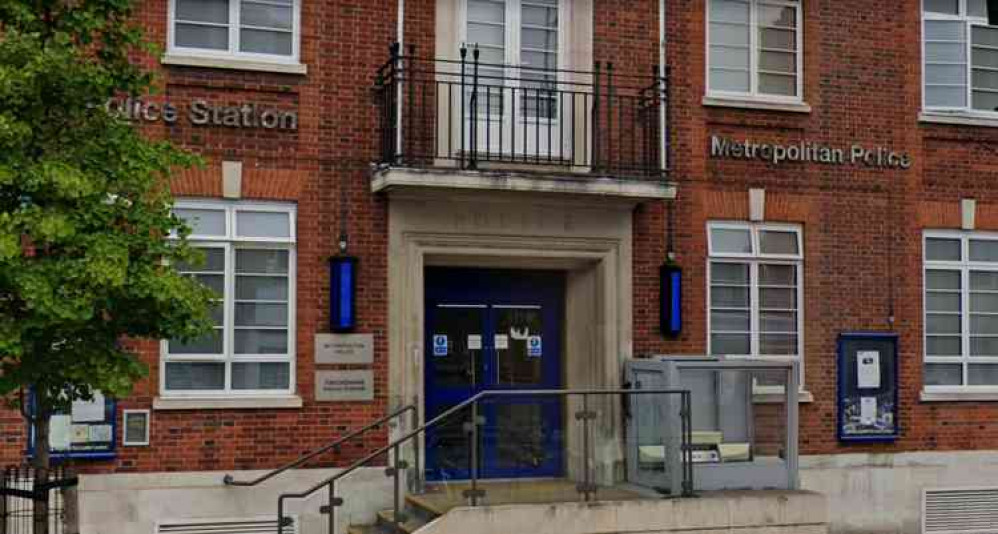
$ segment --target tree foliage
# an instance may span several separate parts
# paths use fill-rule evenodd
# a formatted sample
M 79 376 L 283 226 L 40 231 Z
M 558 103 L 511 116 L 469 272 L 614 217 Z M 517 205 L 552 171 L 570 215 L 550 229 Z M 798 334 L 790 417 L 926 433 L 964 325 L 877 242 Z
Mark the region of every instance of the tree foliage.
M 168 181 L 171 171 L 197 161 L 166 141 L 149 140 L 133 125 L 107 111 L 110 99 L 149 94 L 153 77 L 133 60 L 149 49 L 135 23 L 132 0 L 4 0 L 0 2 L 0 395 L 16 399 L 25 388 L 34 391 L 41 420 L 76 398 L 89 398 L 95 389 L 112 396 L 125 396 L 146 368 L 123 340 L 130 338 L 193 338 L 209 329 L 208 307 L 211 294 L 195 281 L 176 272 L 177 263 L 197 261 L 196 252 L 184 242 L 188 231 L 171 212 L 172 202 Z

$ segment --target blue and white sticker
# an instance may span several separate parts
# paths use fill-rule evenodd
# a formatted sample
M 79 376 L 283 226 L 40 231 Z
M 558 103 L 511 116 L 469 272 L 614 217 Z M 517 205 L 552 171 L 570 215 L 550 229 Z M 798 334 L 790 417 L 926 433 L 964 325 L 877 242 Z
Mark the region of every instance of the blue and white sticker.
M 448 356 L 448 336 L 443 334 L 434 334 L 433 337 L 433 355 L 437 357 Z
M 542 357 L 542 340 L 541 336 L 537 335 L 530 335 L 527 340 L 528 354 L 529 357 Z

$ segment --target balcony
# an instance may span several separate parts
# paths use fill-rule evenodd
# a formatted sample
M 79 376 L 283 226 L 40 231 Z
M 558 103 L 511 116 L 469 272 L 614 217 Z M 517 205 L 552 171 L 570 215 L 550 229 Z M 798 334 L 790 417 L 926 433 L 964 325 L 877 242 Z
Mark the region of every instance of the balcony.
M 592 194 L 646 198 L 673 198 L 673 187 L 668 183 L 667 82 L 652 66 L 644 76 L 617 74 L 612 64 L 595 63 L 593 71 L 551 69 L 480 62 L 478 50 L 461 48 L 458 60 L 419 58 L 411 47 L 406 55 L 393 45 L 390 59 L 378 70 L 374 92 L 379 111 L 380 155 L 372 187 L 376 191 L 410 186 L 462 189 L 513 190 Z

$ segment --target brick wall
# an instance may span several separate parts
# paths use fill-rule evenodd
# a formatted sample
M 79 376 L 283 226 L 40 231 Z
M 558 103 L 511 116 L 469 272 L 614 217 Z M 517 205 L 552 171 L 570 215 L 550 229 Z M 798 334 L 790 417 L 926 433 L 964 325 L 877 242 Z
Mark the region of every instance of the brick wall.
M 668 0 L 668 63 L 671 69 L 672 177 L 680 187 L 676 203 L 644 203 L 634 213 L 634 353 L 703 353 L 706 349 L 705 225 L 712 219 L 747 220 L 749 187 L 766 189 L 766 220 L 801 224 L 804 229 L 805 384 L 815 401 L 801 408 L 802 453 L 988 448 L 998 436 L 998 407 L 987 404 L 923 404 L 918 398 L 921 382 L 921 229 L 959 227 L 959 198 L 977 198 L 979 229 L 998 230 L 998 195 L 992 181 L 998 168 L 998 130 L 919 124 L 920 80 L 919 1 L 904 0 L 890 9 L 873 9 L 863 0 L 804 0 L 804 96 L 812 111 L 798 113 L 704 107 L 705 0 Z M 303 3 L 302 59 L 310 71 L 305 76 L 160 66 L 154 57 L 140 60 L 161 70 L 162 97 L 183 106 L 198 98 L 222 105 L 253 101 L 299 112 L 298 131 L 151 125 L 149 135 L 168 138 L 205 155 L 207 166 L 178 175 L 173 187 L 179 195 L 217 197 L 221 192 L 221 160 L 243 161 L 243 198 L 294 201 L 298 206 L 297 388 L 306 405 L 300 410 L 153 411 L 151 447 L 121 449 L 116 461 L 87 464 L 94 471 L 132 471 L 258 468 L 277 464 L 383 413 L 387 406 L 387 200 L 369 193 L 369 165 L 378 152 L 377 115 L 369 87 L 396 34 L 396 0 L 330 0 Z M 835 339 L 842 330 L 893 330 L 900 334 L 902 438 L 895 444 L 844 447 L 835 441 Z M 335 251 L 341 195 L 346 195 L 350 252 L 360 258 L 359 331 L 375 334 L 375 403 L 314 403 L 313 334 L 326 331 L 328 282 L 325 261 Z M 861 167 L 710 159 L 707 145 L 712 134 L 789 143 L 802 140 L 837 146 L 889 146 L 913 155 L 911 170 L 872 170 Z M 658 59 L 658 1 L 595 0 L 594 61 L 611 62 L 620 74 L 649 74 Z M 684 275 L 684 331 L 677 340 L 664 340 L 658 333 L 658 267 L 666 256 L 669 232 Z M 406 1 L 406 42 L 416 44 L 419 57 L 433 56 L 434 0 Z M 150 408 L 158 389 L 157 343 L 136 343 L 152 372 L 119 408 Z M 24 425 L 15 413 L 0 413 L 0 462 L 17 462 L 23 447 Z M 167 0 L 144 1 L 141 18 L 154 40 L 165 44 Z M 384 442 L 384 433 L 373 433 L 362 447 Z M 896 324 L 888 323 L 892 300 Z
M 998 230 L 994 178 L 998 164 L 998 153 L 993 148 L 997 133 L 988 128 L 920 124 L 920 2 L 905 0 L 888 10 L 872 9 L 867 1 L 804 0 L 804 100 L 812 109 L 809 114 L 709 107 L 701 104 L 705 89 L 705 0 L 691 2 L 669 1 L 669 61 L 672 71 L 673 158 L 680 197 L 674 206 L 677 259 L 684 269 L 684 331 L 679 340 L 663 340 L 657 333 L 658 313 L 648 305 L 658 297 L 653 264 L 662 260 L 667 228 L 661 206 L 647 205 L 636 212 L 635 317 L 635 353 L 703 353 L 706 349 L 706 223 L 722 219 L 748 220 L 748 188 L 766 189 L 766 221 L 798 223 L 804 228 L 804 321 L 805 385 L 815 401 L 801 407 L 801 453 L 882 452 L 994 448 L 998 405 L 987 403 L 923 403 L 918 399 L 922 381 L 922 294 L 921 235 L 924 228 L 960 228 L 960 198 L 977 198 L 977 229 Z M 841 332 L 858 330 L 899 332 L 901 379 L 901 438 L 893 445 L 840 445 L 835 437 L 836 336 Z M 911 154 L 915 162 L 909 170 L 872 170 L 861 166 L 784 163 L 777 166 L 759 161 L 713 159 L 709 155 L 709 137 L 715 135 L 788 144 L 802 140 L 836 146 L 885 146 Z M 895 323 L 889 323 L 892 299 Z

